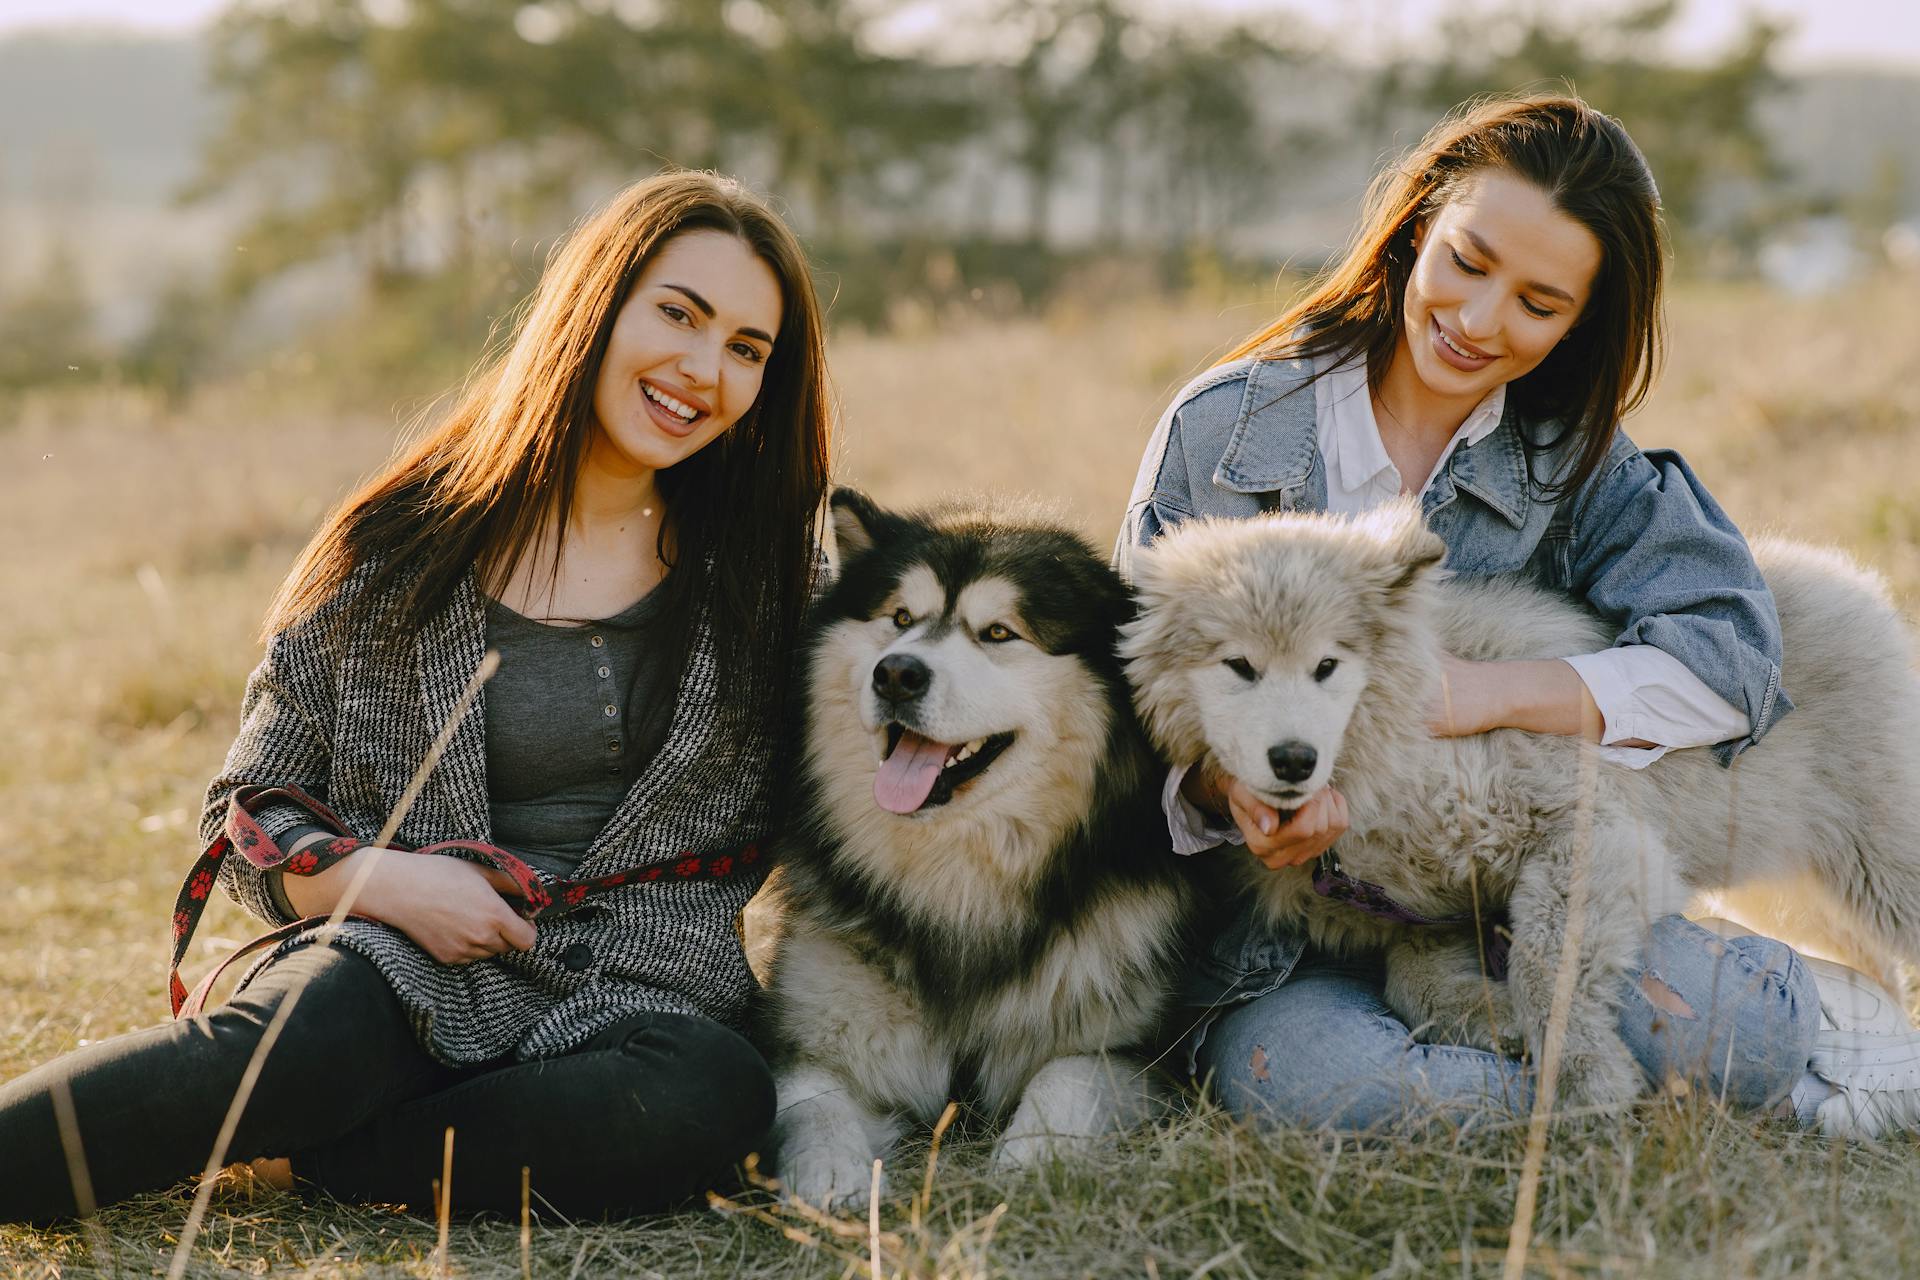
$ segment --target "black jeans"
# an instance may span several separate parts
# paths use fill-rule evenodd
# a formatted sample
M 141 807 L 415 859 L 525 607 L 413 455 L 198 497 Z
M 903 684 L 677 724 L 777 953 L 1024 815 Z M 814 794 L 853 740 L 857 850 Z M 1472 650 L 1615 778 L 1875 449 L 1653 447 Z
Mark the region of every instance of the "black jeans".
M 203 1169 L 240 1078 L 274 1011 L 296 983 L 309 983 L 260 1074 L 226 1160 L 289 1156 L 296 1178 L 342 1200 L 404 1203 L 425 1212 L 442 1166 L 445 1129 L 455 1129 L 452 1208 L 519 1213 L 521 1166 L 529 1166 L 536 1197 L 571 1218 L 626 1214 L 668 1207 L 721 1179 L 762 1137 L 773 1119 L 774 1091 L 768 1067 L 748 1041 L 710 1019 L 667 1013 L 630 1016 L 564 1057 L 451 1069 L 420 1048 L 403 1008 L 372 963 L 347 950 L 309 946 L 273 963 L 233 1001 L 208 1015 L 135 1032 L 72 1052 L 0 1087 L 0 1221 L 42 1222 L 73 1215 L 75 1203 L 52 1100 L 52 1088 L 64 1081 L 71 1093 L 94 1197 L 101 1204 L 171 1185 Z

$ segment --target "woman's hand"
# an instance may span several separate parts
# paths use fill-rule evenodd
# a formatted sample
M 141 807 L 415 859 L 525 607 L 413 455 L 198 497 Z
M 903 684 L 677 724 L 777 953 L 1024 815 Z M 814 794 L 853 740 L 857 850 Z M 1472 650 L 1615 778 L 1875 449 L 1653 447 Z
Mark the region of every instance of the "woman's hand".
M 518 895 L 518 887 L 504 873 L 453 857 L 363 848 L 313 877 L 286 877 L 282 884 L 290 903 L 305 916 L 330 913 L 367 858 L 380 857 L 351 910 L 398 928 L 438 962 L 451 965 L 464 964 L 512 950 L 527 951 L 534 945 L 536 927 L 516 912 L 503 895 Z
M 1189 800 L 1201 808 L 1217 813 L 1225 804 L 1251 855 L 1272 871 L 1313 861 L 1334 844 L 1350 827 L 1349 811 L 1344 796 L 1331 786 L 1321 789 L 1283 823 L 1278 812 L 1237 779 L 1225 775 L 1208 765 L 1191 771 L 1183 788 Z

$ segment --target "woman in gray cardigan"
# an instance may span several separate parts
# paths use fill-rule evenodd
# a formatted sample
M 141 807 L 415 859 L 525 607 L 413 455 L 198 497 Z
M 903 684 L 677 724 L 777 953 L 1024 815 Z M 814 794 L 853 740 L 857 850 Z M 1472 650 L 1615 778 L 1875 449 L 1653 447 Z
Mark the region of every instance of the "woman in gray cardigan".
M 204 1166 L 241 1077 L 276 1009 L 301 990 L 228 1148 L 272 1183 L 311 1186 L 343 1198 L 429 1205 L 447 1127 L 455 1130 L 453 1186 L 461 1209 L 517 1208 L 522 1165 L 542 1199 L 571 1216 L 648 1210 L 698 1191 L 748 1152 L 772 1118 L 768 1070 L 739 1032 L 752 982 L 733 923 L 764 871 L 753 844 L 768 832 L 780 695 L 817 560 L 815 517 L 825 493 L 828 417 L 820 318 L 799 244 L 773 214 L 727 179 L 680 173 L 636 183 L 580 227 L 551 261 L 509 351 L 475 378 L 457 408 L 337 509 L 309 546 L 268 613 L 265 658 L 247 685 L 241 731 L 206 800 L 202 837 L 218 838 L 243 787 L 297 789 L 331 814 L 289 797 L 252 806 L 248 840 L 273 845 L 275 858 L 225 856 L 219 882 L 241 905 L 278 926 L 331 911 L 366 864 L 373 864 L 333 945 L 300 930 L 272 951 L 223 1008 L 78 1050 L 0 1089 L 0 1220 L 45 1220 L 75 1212 L 53 1099 L 69 1092 L 94 1195 L 100 1203 L 171 1184 Z M 465 839 L 504 847 L 544 874 L 537 884 L 457 856 L 419 856 L 370 847 L 490 648 L 503 659 L 397 828 L 395 847 Z M 631 876 L 560 915 L 528 919 L 553 876 L 604 883 Z

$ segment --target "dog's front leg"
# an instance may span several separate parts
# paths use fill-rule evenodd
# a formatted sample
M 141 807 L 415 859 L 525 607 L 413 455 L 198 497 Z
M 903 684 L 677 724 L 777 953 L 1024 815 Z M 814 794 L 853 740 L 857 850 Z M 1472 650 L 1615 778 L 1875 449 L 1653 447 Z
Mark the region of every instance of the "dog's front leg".
M 1542 1063 L 1555 987 L 1569 934 L 1575 939 L 1571 1000 L 1561 1050 L 1557 1092 L 1570 1104 L 1616 1111 L 1628 1105 L 1644 1089 L 1644 1075 L 1618 1032 L 1618 992 L 1621 975 L 1633 966 L 1645 937 L 1646 919 L 1635 881 L 1642 851 L 1634 832 L 1602 821 L 1595 823 L 1588 849 L 1579 849 L 1572 837 L 1536 848 L 1523 864 L 1510 905 L 1513 939 L 1509 965 L 1509 985 L 1513 1003 L 1535 1063 Z M 1585 860 L 1586 890 L 1575 913 L 1572 889 L 1578 860 Z
M 1412 928 L 1389 949 L 1386 958 L 1385 1001 L 1408 1026 L 1414 1039 L 1423 1043 L 1464 1045 L 1516 1057 L 1525 1049 L 1525 1038 L 1513 1009 L 1508 984 L 1483 974 L 1477 942 L 1471 932 L 1454 929 Z
M 1053 1059 L 1037 1070 L 993 1151 L 992 1164 L 1001 1169 L 1027 1167 L 1109 1135 L 1125 1132 L 1152 1116 L 1156 1098 L 1149 1072 L 1142 1063 L 1129 1057 L 1085 1054 Z
M 843 1206 L 858 1211 L 867 1205 L 871 1191 L 873 1159 L 888 1150 L 904 1128 L 898 1117 L 874 1112 L 856 1099 L 849 1083 L 836 1073 L 810 1064 L 787 1069 L 777 1080 L 777 1110 L 772 1136 L 777 1171 L 786 1194 L 815 1207 Z

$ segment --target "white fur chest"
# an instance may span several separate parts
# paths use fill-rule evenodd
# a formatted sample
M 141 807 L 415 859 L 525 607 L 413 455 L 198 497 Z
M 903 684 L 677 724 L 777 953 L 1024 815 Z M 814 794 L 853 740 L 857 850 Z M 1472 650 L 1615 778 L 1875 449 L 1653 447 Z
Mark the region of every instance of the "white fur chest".
M 1072 1054 L 1099 1054 L 1142 1044 L 1152 1031 L 1155 1014 L 1165 994 L 1156 977 L 1165 967 L 1163 952 L 1174 932 L 1180 908 L 1175 895 L 1167 889 L 1140 887 L 1083 915 L 1075 928 L 1058 931 L 1030 969 L 980 997 L 954 1048 L 956 1055 L 978 1062 L 977 1085 L 985 1105 L 997 1110 L 1015 1100 L 1034 1071 L 1051 1059 Z
M 1504 905 L 1527 852 L 1570 831 L 1579 746 L 1572 741 L 1499 730 L 1474 737 L 1432 740 L 1395 762 L 1400 767 L 1379 778 L 1334 778 L 1349 798 L 1355 827 L 1334 846 L 1345 874 L 1379 886 L 1400 906 L 1435 919 L 1473 914 L 1476 895 L 1483 913 Z M 1273 873 L 1249 861 L 1251 877 L 1271 919 L 1306 925 L 1315 944 L 1342 951 L 1383 947 L 1404 926 L 1371 916 L 1348 904 L 1319 897 L 1312 889 L 1312 867 Z

